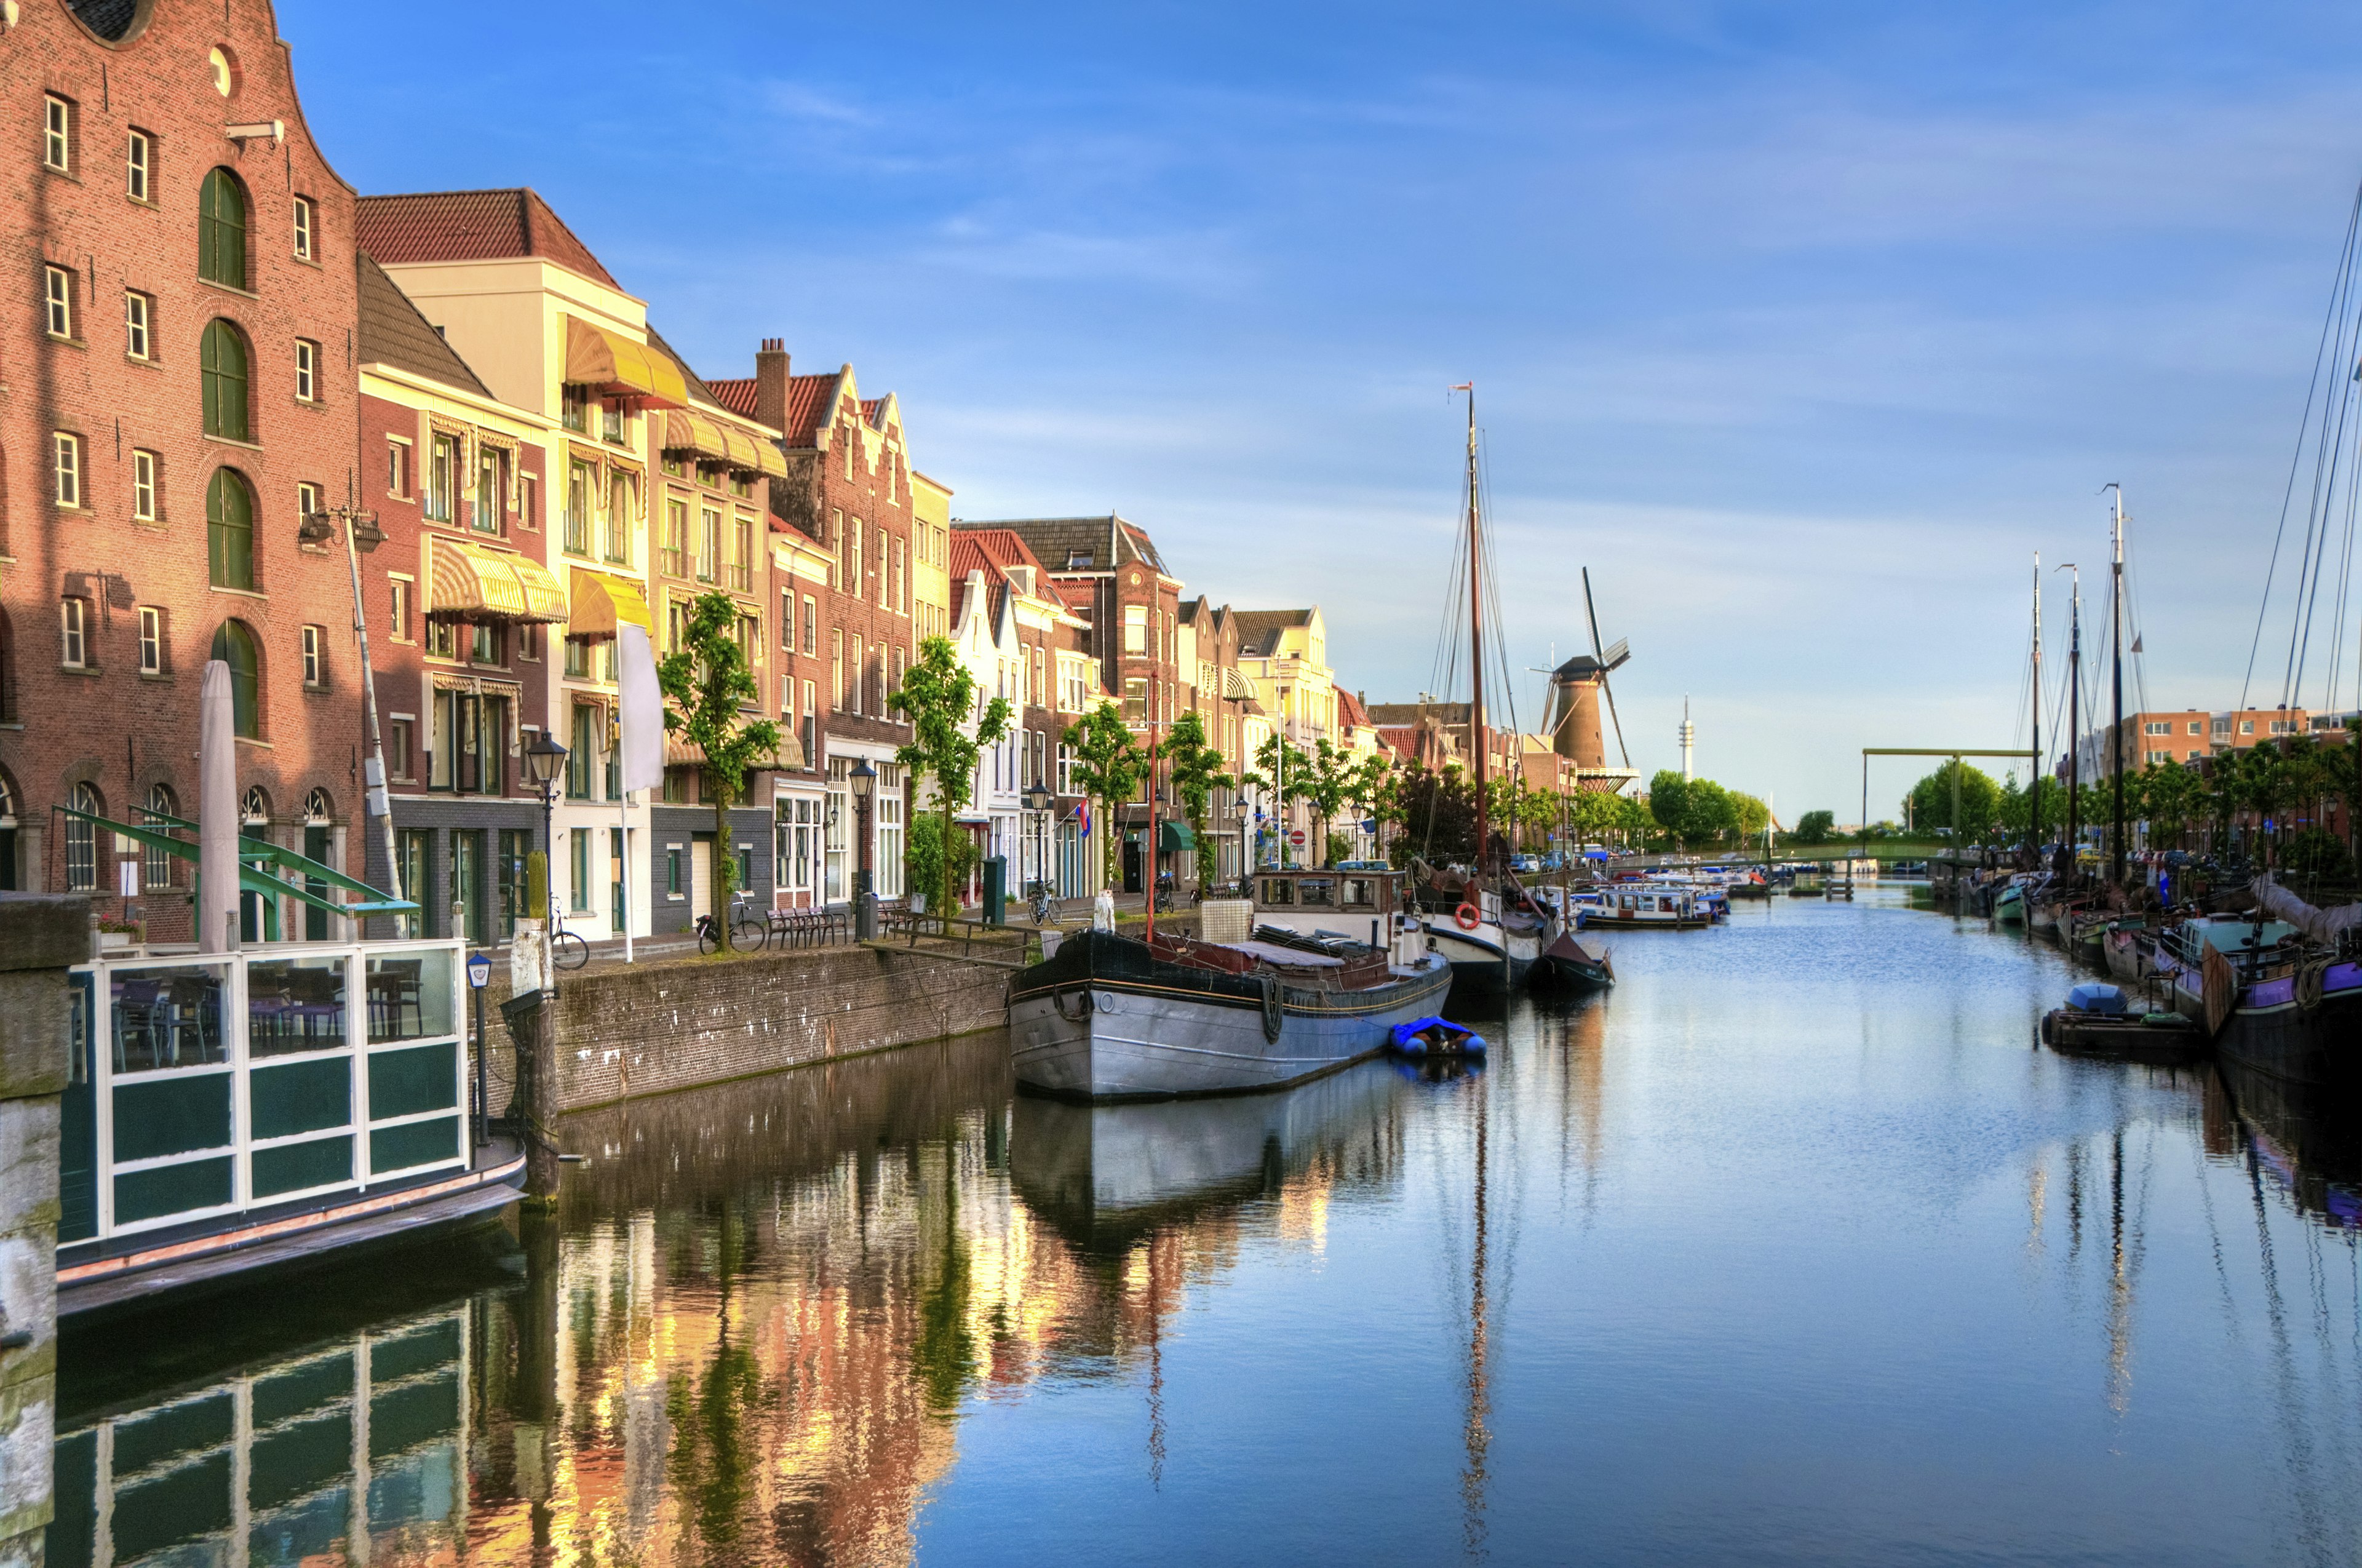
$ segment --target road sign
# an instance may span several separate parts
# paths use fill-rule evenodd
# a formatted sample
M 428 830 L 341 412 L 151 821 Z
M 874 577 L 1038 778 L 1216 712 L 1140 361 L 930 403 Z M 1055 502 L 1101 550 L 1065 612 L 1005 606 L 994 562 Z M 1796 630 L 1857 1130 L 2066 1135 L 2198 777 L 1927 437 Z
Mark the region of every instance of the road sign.
M 1288 833 L 1288 841 L 1292 845 L 1301 847 L 1307 843 L 1307 833 L 1301 829 L 1294 829 Z
M 469 982 L 471 988 L 480 989 L 488 985 L 491 971 L 491 960 L 488 955 L 480 953 L 470 955 L 467 961 L 467 971 Z

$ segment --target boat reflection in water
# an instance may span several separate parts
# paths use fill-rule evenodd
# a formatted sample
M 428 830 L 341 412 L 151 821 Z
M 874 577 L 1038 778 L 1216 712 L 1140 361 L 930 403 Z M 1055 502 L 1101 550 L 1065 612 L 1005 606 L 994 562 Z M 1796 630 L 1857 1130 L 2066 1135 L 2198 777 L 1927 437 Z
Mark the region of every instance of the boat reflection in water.
M 1186 1222 L 1210 1209 L 1285 1195 L 1292 1180 L 1308 1175 L 1383 1183 L 1399 1169 L 1399 1126 L 1386 1113 L 1399 1081 L 1392 1066 L 1373 1062 L 1280 1092 L 1257 1096 L 1097 1106 L 1021 1095 L 1015 1103 L 1010 1137 L 1010 1176 L 1015 1191 L 1030 1209 L 1088 1254 L 1119 1255 L 1160 1226 Z
M 2217 1063 L 2217 1076 L 2209 1080 L 2205 1100 L 2206 1145 L 2209 1154 L 2217 1160 L 2246 1163 L 2252 1179 L 2271 1184 L 2286 1193 L 2301 1214 L 2343 1231 L 2362 1231 L 2362 1133 L 2356 1132 L 2354 1097 L 2287 1080 L 2227 1061 Z

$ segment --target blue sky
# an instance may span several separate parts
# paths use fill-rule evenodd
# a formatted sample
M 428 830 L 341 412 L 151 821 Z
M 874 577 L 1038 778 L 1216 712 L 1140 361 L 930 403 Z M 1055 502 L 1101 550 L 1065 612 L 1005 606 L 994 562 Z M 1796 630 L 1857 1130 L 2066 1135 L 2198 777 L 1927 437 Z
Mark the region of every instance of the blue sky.
M 1376 700 L 1407 700 L 1431 682 L 1463 436 L 1449 384 L 1478 382 L 1513 665 L 1536 666 L 1583 639 L 1577 569 L 1591 566 L 1606 631 L 1635 649 L 1617 694 L 1636 767 L 1670 766 L 1684 695 L 1699 724 L 1702 773 L 1852 820 L 1863 745 L 2018 745 L 2029 558 L 2104 560 L 2107 480 L 2128 494 L 2150 697 L 2158 707 L 2227 706 L 2237 695 L 2331 273 L 2362 161 L 2362 16 L 2332 5 L 1836 5 L 872 6 L 767 5 L 500 6 L 411 0 L 393 50 L 380 8 L 280 0 L 311 123 L 341 172 L 365 193 L 528 183 L 543 192 L 704 373 L 746 374 L 757 338 L 783 335 L 800 370 L 855 363 L 866 391 L 900 392 L 919 466 L 953 487 L 963 517 L 1120 511 L 1148 526 L 1189 587 L 1243 608 L 1321 603 L 1341 682 Z M 1874 816 L 1910 781 L 1893 763 L 1873 781 Z

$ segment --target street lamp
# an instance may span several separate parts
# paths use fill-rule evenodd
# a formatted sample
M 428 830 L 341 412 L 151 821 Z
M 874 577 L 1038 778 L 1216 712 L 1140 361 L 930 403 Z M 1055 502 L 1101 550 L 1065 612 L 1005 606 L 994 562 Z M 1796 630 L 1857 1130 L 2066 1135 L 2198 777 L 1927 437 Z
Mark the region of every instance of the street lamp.
M 876 900 L 872 891 L 871 845 L 869 825 L 870 800 L 878 775 L 866 757 L 855 761 L 849 773 L 849 785 L 856 805 L 859 845 L 855 881 L 855 933 L 857 940 L 869 940 L 877 936 L 877 920 Z
M 1240 865 L 1242 883 L 1244 881 L 1252 864 L 1246 834 L 1251 808 L 1243 797 L 1234 799 L 1227 812 L 1233 822 L 1240 837 L 1241 854 Z
M 568 761 L 568 750 L 545 730 L 523 752 L 523 762 L 527 779 L 541 792 L 544 813 L 546 870 L 545 884 L 550 905 L 544 911 L 545 919 L 555 926 L 554 866 L 555 853 L 552 821 L 557 780 Z
M 1038 777 L 1036 780 L 1022 791 L 1021 799 L 1024 808 L 1035 817 L 1036 879 L 1046 887 L 1049 882 L 1046 851 L 1046 828 L 1047 815 L 1054 798 Z

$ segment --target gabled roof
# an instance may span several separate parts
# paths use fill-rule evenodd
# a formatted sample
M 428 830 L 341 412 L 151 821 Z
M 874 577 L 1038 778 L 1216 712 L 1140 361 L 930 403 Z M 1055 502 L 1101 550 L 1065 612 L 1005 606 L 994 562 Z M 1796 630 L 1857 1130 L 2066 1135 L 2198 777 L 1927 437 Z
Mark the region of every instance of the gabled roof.
M 368 253 L 356 252 L 359 307 L 358 348 L 361 364 L 381 363 L 490 400 L 493 395 Z
M 1162 575 L 1169 575 L 1145 530 L 1112 513 L 1102 516 L 981 521 L 954 520 L 954 531 L 991 529 L 1007 530 L 1017 534 L 1045 570 L 1053 574 L 1088 572 L 1107 573 L 1136 561 Z
M 1341 730 L 1357 727 L 1368 727 L 1370 723 L 1369 714 L 1356 695 L 1341 688 L 1335 693 L 1338 708 L 1338 720 Z
M 363 196 L 356 205 L 356 242 L 384 265 L 534 257 L 548 259 L 621 292 L 621 286 L 537 193 L 526 188 Z
M 1268 657 L 1278 648 L 1284 631 L 1309 625 L 1314 611 L 1308 609 L 1276 611 L 1234 611 L 1233 617 L 1239 628 L 1239 653 L 1242 657 Z
M 988 563 L 995 574 L 1005 577 L 1010 568 L 1029 567 L 1039 572 L 1042 564 L 1014 530 L 1003 528 L 963 529 L 954 536 L 954 549 L 951 559 L 957 564 L 963 546 Z
M 757 399 L 757 381 L 753 378 L 730 378 L 709 381 L 703 383 L 723 407 L 749 418 L 756 417 Z

